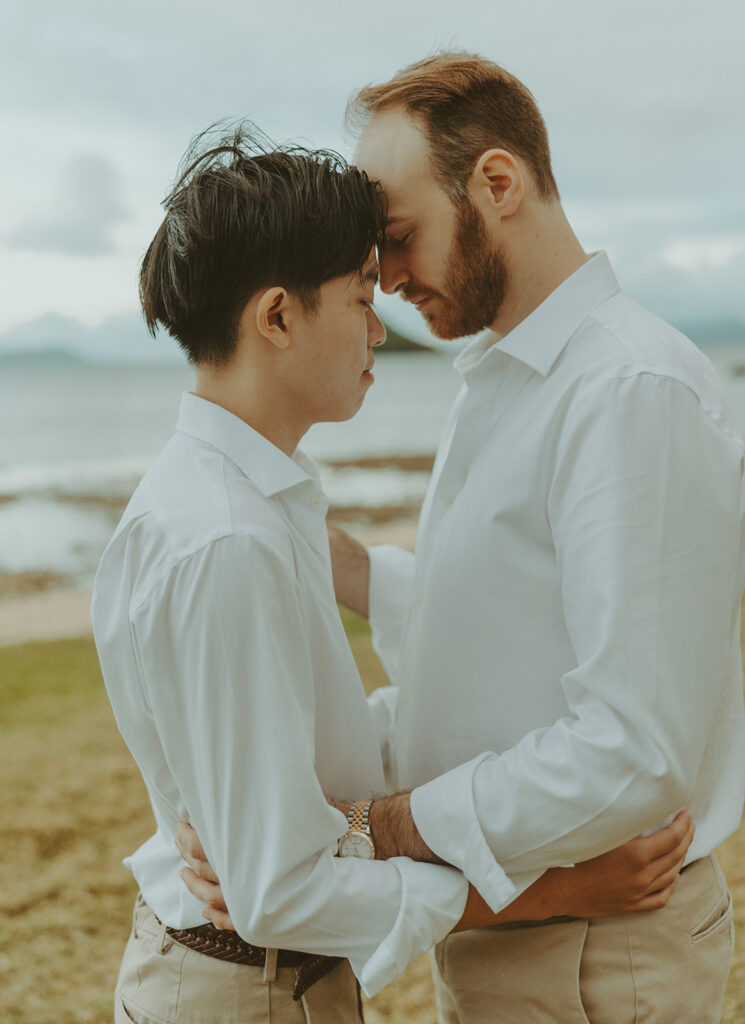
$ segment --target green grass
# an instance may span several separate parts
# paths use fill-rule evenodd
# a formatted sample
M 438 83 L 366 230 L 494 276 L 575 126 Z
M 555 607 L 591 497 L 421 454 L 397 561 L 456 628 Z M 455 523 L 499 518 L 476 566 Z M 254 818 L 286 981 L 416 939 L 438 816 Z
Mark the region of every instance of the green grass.
M 116 729 L 104 690 L 91 639 L 7 647 L 0 651 L 0 737 L 6 768 L 0 799 L 3 838 L 0 848 L 0 1019 L 8 1024 L 95 1024 L 111 1020 L 111 999 L 118 965 L 129 928 L 135 885 L 120 861 L 151 833 L 152 817 L 142 781 Z M 421 959 L 365 1009 L 368 1024 L 390 1021 L 431 1023 L 434 1018 L 432 991 L 426 962 Z M 738 905 L 737 926 L 741 944 L 745 933 L 745 833 L 743 829 L 724 846 L 720 856 Z M 368 691 L 386 680 L 371 647 L 366 622 L 355 616 L 345 615 L 346 627 Z M 739 953 L 734 964 L 723 1021 L 734 1024 L 745 1019 L 745 955 Z

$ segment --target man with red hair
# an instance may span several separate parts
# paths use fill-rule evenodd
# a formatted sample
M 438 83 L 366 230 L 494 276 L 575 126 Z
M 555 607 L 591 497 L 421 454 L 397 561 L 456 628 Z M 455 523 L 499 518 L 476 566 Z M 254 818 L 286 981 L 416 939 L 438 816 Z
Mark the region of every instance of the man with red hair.
M 566 218 L 552 171 L 546 129 L 534 98 L 518 79 L 479 56 L 446 52 L 405 69 L 384 85 L 366 87 L 351 101 L 350 114 L 360 133 L 355 161 L 384 187 L 388 202 L 386 237 L 380 260 L 381 288 L 415 304 L 437 336 L 455 338 L 482 332 L 455 360 L 464 381 L 444 433 L 420 522 L 415 556 L 387 547 L 366 551 L 338 532 L 332 539 L 339 599 L 370 617 L 376 647 L 397 687 L 377 698 L 389 717 L 389 750 L 400 795 L 373 803 L 370 819 L 378 848 L 387 855 L 406 852 L 457 865 L 496 911 L 551 865 L 573 863 L 664 823 L 682 805 L 690 807 L 698 829 L 679 883 L 667 907 L 652 914 L 472 931 L 447 937 L 437 950 L 437 980 L 442 1020 L 543 1022 L 718 1021 L 732 950 L 732 904 L 713 850 L 739 826 L 745 792 L 745 732 L 739 626 L 745 571 L 745 449 L 712 366 L 690 341 L 623 294 L 605 254 L 586 254 Z

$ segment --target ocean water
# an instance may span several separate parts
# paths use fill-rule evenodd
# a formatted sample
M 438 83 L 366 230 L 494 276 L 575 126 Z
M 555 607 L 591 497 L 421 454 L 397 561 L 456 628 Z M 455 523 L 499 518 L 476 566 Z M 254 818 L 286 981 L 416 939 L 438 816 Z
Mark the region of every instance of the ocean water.
M 119 516 L 122 505 L 174 429 L 182 391 L 192 389 L 195 375 L 189 367 L 104 367 L 70 363 L 0 364 L 0 573 L 53 572 L 83 583 L 88 582 Z M 346 423 L 316 424 L 303 441 L 302 448 L 320 462 L 324 487 L 333 505 L 355 509 L 416 506 L 425 493 L 429 473 L 396 468 L 395 456 L 434 454 L 445 417 L 461 382 L 448 355 L 402 353 L 377 359 L 376 380 L 356 418 Z M 394 463 L 373 468 L 328 464 L 373 457 Z
M 53 572 L 83 583 L 88 582 L 118 518 L 121 506 L 173 430 L 182 391 L 193 387 L 193 371 L 188 368 L 101 367 L 73 364 L 4 365 L 0 366 L 0 573 Z M 417 506 L 426 491 L 428 472 L 402 470 L 391 456 L 434 454 L 447 412 L 461 383 L 452 366 L 452 354 L 397 354 L 378 358 L 375 383 L 358 415 L 348 423 L 316 424 L 301 444 L 321 465 L 324 487 L 333 505 L 355 509 Z M 745 349 L 744 345 L 705 349 L 722 377 L 740 425 L 745 432 Z M 382 466 L 328 465 L 371 457 L 387 460 Z

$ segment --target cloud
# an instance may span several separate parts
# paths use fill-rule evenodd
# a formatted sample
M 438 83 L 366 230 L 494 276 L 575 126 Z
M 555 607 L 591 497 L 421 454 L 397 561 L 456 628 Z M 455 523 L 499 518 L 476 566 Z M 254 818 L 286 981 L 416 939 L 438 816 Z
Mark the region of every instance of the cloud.
M 58 193 L 50 208 L 17 227 L 10 236 L 9 243 L 14 248 L 82 256 L 106 255 L 115 251 L 113 232 L 117 224 L 128 219 L 128 214 L 121 201 L 118 174 L 113 164 L 99 155 L 78 155 L 68 163 L 58 184 Z
M 598 4 L 596 0 L 534 0 L 506 7 L 489 0 L 428 0 L 427 4 L 380 0 L 371 10 L 334 0 L 278 0 L 267 6 L 212 0 L 207 16 L 201 0 L 182 0 L 175 47 L 173 5 L 151 0 L 112 6 L 88 0 L 40 0 L 31 4 L 5 4 L 0 15 L 0 132 L 17 158 L 0 165 L 0 193 L 14 196 L 20 224 L 0 254 L 5 287 L 0 325 L 22 322 L 52 308 L 86 322 L 136 307 L 136 265 L 162 217 L 159 204 L 191 135 L 219 118 L 251 116 L 275 139 L 294 138 L 351 152 L 352 144 L 342 133 L 342 113 L 348 93 L 367 82 L 383 80 L 400 67 L 444 45 L 481 50 L 522 78 L 535 94 L 548 124 L 558 184 L 571 220 L 586 248 L 607 247 L 631 293 L 671 317 L 698 304 L 700 315 L 744 308 L 742 273 L 745 255 L 711 240 L 739 235 L 745 212 L 741 180 L 745 154 L 745 68 L 741 43 L 745 21 L 743 0 L 627 0 L 622 4 Z M 390 299 L 392 325 L 427 337 L 416 312 Z M 94 139 L 100 173 L 74 169 Z M 49 153 L 63 163 L 78 154 L 65 174 L 51 177 Z M 127 184 L 126 223 L 116 176 Z M 110 253 L 103 260 L 82 260 L 80 255 Z
M 736 260 L 745 254 L 745 235 L 736 236 L 690 239 L 678 239 L 669 243 L 663 248 L 662 255 L 663 262 L 676 269 L 689 272 L 702 270 L 727 268 Z

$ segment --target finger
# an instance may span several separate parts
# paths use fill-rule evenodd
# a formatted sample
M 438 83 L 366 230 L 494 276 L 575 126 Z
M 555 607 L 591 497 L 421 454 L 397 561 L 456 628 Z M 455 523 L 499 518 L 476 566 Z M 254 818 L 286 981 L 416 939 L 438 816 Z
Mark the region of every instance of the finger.
M 236 931 L 231 918 L 226 909 L 219 910 L 209 907 L 203 911 L 202 916 L 213 923 L 218 928 L 224 930 L 231 930 Z
M 215 884 L 219 884 L 219 879 L 208 860 L 204 851 L 199 842 L 197 833 L 189 825 L 190 835 L 184 834 L 181 843 L 176 842 L 182 857 L 197 875 Z M 197 837 L 192 841 L 191 836 Z
M 634 912 L 660 909 L 666 905 L 670 898 L 676 885 L 672 884 L 659 891 L 651 894 L 636 902 L 630 906 L 628 912 Z
M 685 810 L 679 813 L 670 825 L 650 835 L 634 839 L 628 845 L 641 859 L 652 861 L 675 850 L 680 843 L 684 842 L 693 824 L 691 816 L 689 811 Z
M 177 847 L 182 856 L 185 860 L 189 853 L 193 840 L 196 835 L 195 831 L 187 821 L 181 820 L 178 824 L 174 840 Z
M 672 850 L 652 861 L 649 865 L 649 870 L 652 877 L 663 874 L 679 862 L 683 863 L 695 834 L 695 827 L 692 823 L 689 829 L 681 841 Z
M 208 863 L 206 854 L 202 846 L 197 833 L 189 822 L 181 821 L 178 826 L 175 841 L 181 855 L 192 867 L 199 874 L 206 874 L 200 870 L 198 865 Z
M 687 810 L 679 813 L 669 825 L 651 835 L 637 838 L 631 842 L 636 850 L 650 861 L 669 854 L 685 841 L 693 825 L 691 814 Z
M 221 910 L 227 910 L 220 886 L 201 878 L 189 868 L 183 868 L 180 872 L 181 877 L 190 892 L 208 906 Z
M 196 862 L 195 872 L 203 879 L 219 887 L 220 881 L 209 862 L 205 860 Z
M 676 865 L 654 879 L 643 896 L 652 895 L 671 886 L 675 886 L 679 878 L 683 862 L 679 861 Z

